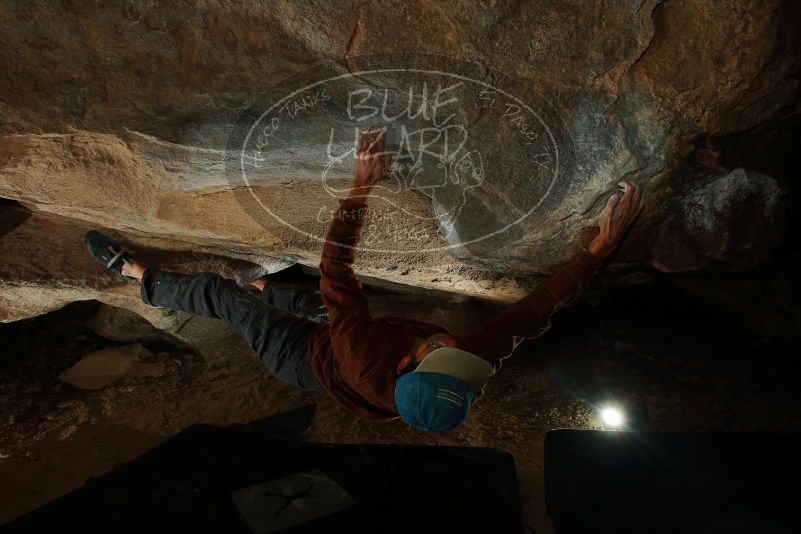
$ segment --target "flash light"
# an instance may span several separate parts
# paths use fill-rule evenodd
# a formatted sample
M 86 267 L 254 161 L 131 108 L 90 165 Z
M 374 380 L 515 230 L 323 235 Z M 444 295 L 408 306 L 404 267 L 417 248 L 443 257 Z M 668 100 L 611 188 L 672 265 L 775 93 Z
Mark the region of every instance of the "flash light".
M 623 412 L 619 408 L 608 406 L 600 409 L 600 418 L 606 428 L 613 429 L 621 428 L 625 423 L 625 417 Z

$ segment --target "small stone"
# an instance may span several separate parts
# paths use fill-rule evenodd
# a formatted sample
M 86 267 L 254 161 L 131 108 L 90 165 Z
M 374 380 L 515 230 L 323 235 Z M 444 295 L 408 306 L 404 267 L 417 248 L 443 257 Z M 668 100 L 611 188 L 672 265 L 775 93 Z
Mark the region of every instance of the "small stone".
M 164 361 L 155 361 L 153 354 L 140 344 L 136 343 L 117 347 L 108 348 L 93 353 L 87 356 L 59 376 L 60 380 L 80 389 L 89 390 L 98 390 L 118 382 L 123 382 L 136 377 L 160 376 L 164 369 Z

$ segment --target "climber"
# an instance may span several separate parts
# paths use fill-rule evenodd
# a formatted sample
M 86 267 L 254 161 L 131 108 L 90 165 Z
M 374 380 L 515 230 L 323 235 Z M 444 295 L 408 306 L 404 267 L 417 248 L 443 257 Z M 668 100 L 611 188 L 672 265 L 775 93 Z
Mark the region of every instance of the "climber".
M 441 326 L 405 319 L 371 316 L 366 298 L 352 268 L 368 197 L 373 187 L 389 171 L 390 157 L 384 153 L 386 130 L 371 129 L 360 137 L 356 153 L 355 176 L 350 191 L 335 214 L 323 248 L 319 292 L 280 285 L 261 278 L 252 283 L 253 291 L 215 274 L 182 275 L 147 268 L 102 234 L 89 231 L 85 240 L 90 253 L 117 276 L 139 281 L 142 299 L 148 304 L 223 319 L 242 335 L 276 378 L 304 390 L 325 390 L 351 411 L 367 419 L 388 420 L 401 417 L 408 425 L 427 431 L 447 431 L 464 422 L 472 403 L 483 393 L 485 384 L 522 340 L 536 338 L 548 330 L 552 314 L 577 296 L 586 287 L 603 261 L 616 247 L 643 206 L 641 187 L 628 181 L 619 182 L 622 194 L 612 194 L 598 218 L 599 232 L 586 249 L 582 247 L 534 291 L 467 336 L 455 337 Z

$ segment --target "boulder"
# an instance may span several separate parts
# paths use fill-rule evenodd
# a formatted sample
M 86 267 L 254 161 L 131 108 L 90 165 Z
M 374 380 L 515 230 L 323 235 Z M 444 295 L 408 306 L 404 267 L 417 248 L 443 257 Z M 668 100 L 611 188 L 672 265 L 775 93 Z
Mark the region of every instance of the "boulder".
M 643 183 L 648 199 L 646 209 L 609 268 L 654 268 L 667 272 L 736 272 L 762 262 L 780 240 L 787 217 L 783 186 L 758 168 L 732 169 L 717 161 L 702 170 L 687 162 L 701 141 L 705 146 L 797 111 L 801 9 L 797 2 L 777 0 L 593 3 L 578 1 L 487 2 L 361 1 L 262 4 L 250 1 L 88 2 L 34 0 L 0 5 L 3 71 L 0 86 L 0 197 L 16 201 L 35 214 L 27 229 L 5 234 L 16 257 L 0 279 L 3 321 L 29 316 L 77 299 L 103 297 L 109 304 L 136 297 L 129 287 L 80 282 L 84 259 L 58 273 L 47 267 L 47 252 L 61 246 L 32 228 L 58 220 L 74 229 L 105 228 L 128 244 L 165 252 L 205 254 L 228 266 L 247 260 L 250 269 L 274 270 L 276 262 L 316 267 L 330 217 L 347 188 L 354 135 L 374 122 L 387 126 L 396 162 L 388 179 L 377 188 L 355 268 L 364 278 L 503 301 L 515 299 L 587 240 L 599 211 L 622 177 Z M 52 282 L 42 283 L 40 269 L 49 270 Z M 37 261 L 24 261 L 27 248 Z
M 759 173 L 748 172 L 740 168 L 730 172 L 699 177 L 688 184 L 684 192 L 676 196 L 665 210 L 670 214 L 659 227 L 653 250 L 653 264 L 663 272 L 714 272 L 720 270 L 745 270 L 755 266 L 769 257 L 783 234 L 785 224 L 782 193 L 775 179 Z
M 144 342 L 173 341 L 173 339 L 167 336 L 139 315 L 123 308 L 105 305 L 101 305 L 93 316 L 87 322 L 87 327 L 100 336 L 107 339 L 123 343 Z

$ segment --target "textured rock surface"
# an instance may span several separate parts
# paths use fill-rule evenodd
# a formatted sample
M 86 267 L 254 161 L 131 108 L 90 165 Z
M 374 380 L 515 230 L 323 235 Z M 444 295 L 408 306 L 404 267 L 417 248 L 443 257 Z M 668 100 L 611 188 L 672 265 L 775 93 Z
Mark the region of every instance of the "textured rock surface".
M 236 177 L 237 151 L 232 148 L 256 113 L 287 90 L 334 75 L 385 66 L 437 68 L 512 91 L 542 119 L 534 146 L 520 140 L 524 121 L 506 110 L 475 110 L 482 93 L 459 92 L 458 112 L 470 127 L 471 158 L 461 158 L 443 187 L 433 188 L 439 172 L 434 164 L 412 182 L 401 170 L 377 200 L 357 265 L 360 275 L 508 301 L 529 287 L 518 277 L 545 273 L 580 243 L 610 190 L 622 176 L 645 183 L 649 198 L 646 210 L 614 262 L 620 266 L 647 266 L 670 272 L 734 271 L 750 267 L 768 256 L 781 235 L 786 217 L 781 184 L 758 172 L 686 164 L 696 142 L 743 131 L 798 111 L 799 33 L 801 10 L 797 2 L 774 0 L 583 2 L 428 2 L 217 2 L 200 0 L 192 2 L 16 2 L 0 4 L 3 70 L 0 84 L 0 197 L 14 199 L 35 212 L 73 219 L 74 228 L 101 227 L 115 230 L 134 244 L 179 252 L 192 251 L 267 265 L 279 258 L 312 266 L 319 262 L 320 241 L 349 171 L 347 160 L 320 182 L 328 129 L 343 122 L 335 87 L 327 100 L 306 100 L 292 118 L 247 187 Z M 4 255 L 1 306 L 4 321 L 35 314 L 76 299 L 98 298 L 113 305 L 137 296 L 97 281 L 89 282 L 84 258 L 63 269 L 48 268 L 52 282 L 38 283 L 36 265 Z M 2 248 L 22 251 L 21 237 L 45 267 L 47 246 L 73 258 L 56 231 L 48 237 L 33 228 L 47 219 L 36 216 L 3 238 Z M 349 87 L 388 87 L 398 101 L 407 79 L 388 75 L 379 79 L 351 78 Z

